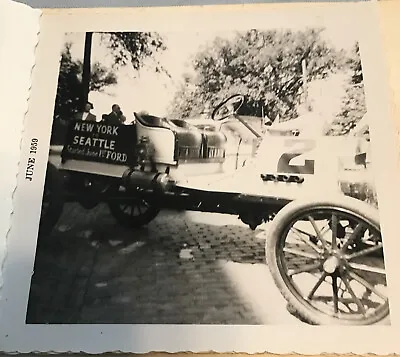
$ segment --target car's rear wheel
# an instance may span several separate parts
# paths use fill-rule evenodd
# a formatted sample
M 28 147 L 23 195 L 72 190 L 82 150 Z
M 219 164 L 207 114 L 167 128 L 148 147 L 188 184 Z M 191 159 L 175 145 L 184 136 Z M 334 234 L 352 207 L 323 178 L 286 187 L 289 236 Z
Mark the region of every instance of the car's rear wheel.
M 39 235 L 46 235 L 50 234 L 52 230 L 57 223 L 63 211 L 64 201 L 64 187 L 62 177 L 60 173 L 56 167 L 48 162 L 47 166 L 45 182 L 42 203 L 40 224 L 39 227 Z
M 385 321 L 389 316 L 389 310 L 382 242 L 378 215 L 375 208 L 348 196 L 323 200 L 294 201 L 283 208 L 276 216 L 271 225 L 266 245 L 266 252 L 268 265 L 277 286 L 287 301 L 293 314 L 303 321 L 318 325 L 334 324 L 339 325 L 369 325 Z
M 125 190 L 124 186 L 115 186 L 112 190 L 112 194 L 117 194 L 123 197 L 125 196 L 132 196 L 127 201 L 126 197 L 123 201 L 111 200 L 108 204 L 111 213 L 118 223 L 123 226 L 129 228 L 138 228 L 148 224 L 150 222 L 159 214 L 160 210 L 149 203 L 138 195 L 136 196 L 130 192 Z

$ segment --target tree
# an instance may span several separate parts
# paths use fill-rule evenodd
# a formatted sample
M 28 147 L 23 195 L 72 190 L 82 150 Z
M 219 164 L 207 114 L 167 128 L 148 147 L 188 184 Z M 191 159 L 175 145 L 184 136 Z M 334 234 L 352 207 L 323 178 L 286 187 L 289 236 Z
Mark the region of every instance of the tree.
M 168 74 L 164 68 L 157 61 L 153 56 L 156 52 L 165 50 L 166 48 L 160 35 L 156 33 L 148 32 L 122 32 L 100 33 L 102 43 L 109 48 L 113 57 L 113 65 L 110 70 L 97 62 L 92 64 L 91 58 L 93 33 L 89 32 L 85 34 L 84 55 L 83 62 L 79 61 L 73 61 L 70 52 L 70 43 L 66 45 L 61 57 L 60 69 L 53 124 L 52 141 L 54 143 L 62 144 L 67 122 L 76 112 L 82 109 L 83 105 L 87 102 L 90 91 L 101 91 L 106 87 L 117 83 L 116 71 L 123 66 L 131 65 L 134 70 L 138 70 L 144 66 L 146 59 L 153 59 L 154 70 L 157 72 L 163 72 Z
M 238 34 L 233 40 L 217 38 L 204 50 L 197 54 L 193 61 L 194 75 L 186 77 L 182 85 L 178 90 L 171 106 L 171 115 L 187 117 L 200 112 L 205 102 L 209 102 L 213 106 L 222 99 L 234 93 L 240 93 L 247 96 L 246 104 L 242 109 L 242 114 L 261 116 L 262 109 L 268 117 L 273 119 L 278 115 L 282 118 L 290 119 L 297 115 L 296 109 L 302 98 L 303 92 L 302 61 L 306 62 L 309 81 L 327 76 L 331 72 L 338 70 L 344 64 L 341 60 L 342 53 L 333 49 L 323 40 L 321 35 L 322 29 L 308 29 L 304 31 L 278 30 L 263 31 L 253 30 Z
M 82 108 L 88 100 L 91 72 L 91 55 L 92 43 L 93 33 L 88 31 L 85 35 L 84 56 L 83 66 L 82 81 L 83 87 L 82 85 L 83 91 L 81 100 L 81 104 Z
M 81 108 L 81 100 L 80 93 L 84 92 L 84 88 L 87 84 L 83 83 L 82 75 L 83 71 L 83 63 L 78 60 L 73 60 L 70 52 L 71 44 L 66 43 L 61 55 L 60 68 L 59 72 L 58 85 L 56 96 L 54 114 L 52 137 L 52 143 L 62 143 L 67 123 Z M 90 90 L 103 91 L 106 87 L 117 83 L 117 77 L 115 73 L 109 70 L 97 62 L 92 65 L 91 71 L 92 75 L 88 85 Z
M 105 33 L 100 33 L 102 43 L 106 45 L 111 51 L 114 59 L 114 69 L 130 64 L 134 70 L 139 70 L 143 65 L 146 58 L 151 58 L 153 54 L 159 51 L 165 50 L 166 48 L 161 37 L 158 33 L 148 32 L 109 32 Z M 84 54 L 82 79 L 83 85 L 83 90 L 81 93 L 81 104 L 84 105 L 87 101 L 90 89 L 89 86 L 91 74 L 91 55 L 93 36 L 93 32 L 86 32 L 85 37 Z M 155 72 L 167 71 L 155 60 Z
M 57 91 L 55 104 L 54 119 L 66 120 L 70 119 L 75 114 L 79 111 L 81 102 L 79 99 L 85 85 L 82 74 L 83 72 L 83 63 L 78 60 L 73 60 L 70 52 L 71 44 L 67 43 L 62 52 L 61 57 Z M 117 82 L 117 75 L 97 62 L 92 65 L 91 71 L 92 75 L 88 84 L 89 90 L 103 91 L 105 87 L 116 84 Z
M 331 130 L 329 134 L 332 135 L 343 135 L 348 134 L 357 123 L 365 114 L 367 110 L 366 107 L 366 103 L 363 80 L 362 63 L 360 53 L 359 45 L 357 42 L 352 49 L 346 63 L 349 70 L 349 79 L 345 90 L 345 94 L 342 100 L 342 107 L 336 118 L 336 125 Z

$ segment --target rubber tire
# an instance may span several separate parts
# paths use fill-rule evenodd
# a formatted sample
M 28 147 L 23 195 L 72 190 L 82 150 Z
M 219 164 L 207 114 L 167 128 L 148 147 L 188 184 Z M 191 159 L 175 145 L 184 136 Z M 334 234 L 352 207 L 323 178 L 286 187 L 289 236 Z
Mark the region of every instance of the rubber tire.
M 124 213 L 120 208 L 120 204 L 117 202 L 109 202 L 108 205 L 110 211 L 112 215 L 119 224 L 124 227 L 132 229 L 139 228 L 149 223 L 156 218 L 160 211 L 157 207 L 150 206 L 146 213 L 139 216 L 133 217 Z
M 272 222 L 267 236 L 266 247 L 266 257 L 268 266 L 274 281 L 279 290 L 290 306 L 296 313 L 300 319 L 312 325 L 371 325 L 385 320 L 389 315 L 389 305 L 384 309 L 380 315 L 370 317 L 364 320 L 360 321 L 341 320 L 315 310 L 293 294 L 287 286 L 284 279 L 281 275 L 278 264 L 277 254 L 281 237 L 284 235 L 287 227 L 295 217 L 305 210 L 323 208 L 337 208 L 348 212 L 362 219 L 380 231 L 379 217 L 377 209 L 361 201 L 354 198 L 343 196 L 334 196 L 323 199 L 319 197 L 312 199 L 293 201 L 279 211 Z
M 64 202 L 64 186 L 61 174 L 55 166 L 48 162 L 47 166 L 44 190 L 47 188 L 51 191 L 51 201 L 48 209 L 47 210 L 46 215 L 42 215 L 40 220 L 39 229 L 39 235 L 49 235 L 57 223 L 63 212 Z M 43 192 L 43 200 L 44 196 L 45 190 Z

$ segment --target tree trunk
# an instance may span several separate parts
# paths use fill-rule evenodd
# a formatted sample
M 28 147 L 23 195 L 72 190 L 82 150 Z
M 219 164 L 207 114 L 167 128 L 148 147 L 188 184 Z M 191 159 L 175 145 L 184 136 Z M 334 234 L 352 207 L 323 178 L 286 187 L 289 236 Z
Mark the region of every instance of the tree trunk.
M 90 83 L 91 75 L 91 55 L 92 41 L 93 33 L 91 32 L 87 32 L 85 36 L 84 55 L 83 65 L 82 82 L 82 94 L 81 101 L 82 109 L 88 100 Z
M 302 78 L 304 94 L 304 102 L 307 109 L 309 112 L 309 106 L 308 87 L 308 76 L 306 60 L 304 58 L 301 63 L 302 65 Z

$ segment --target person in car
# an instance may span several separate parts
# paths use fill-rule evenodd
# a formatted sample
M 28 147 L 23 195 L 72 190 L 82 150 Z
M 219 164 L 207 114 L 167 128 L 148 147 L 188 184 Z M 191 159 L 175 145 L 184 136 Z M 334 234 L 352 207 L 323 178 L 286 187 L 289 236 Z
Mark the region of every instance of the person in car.
M 126 121 L 126 117 L 123 114 L 119 105 L 117 104 L 113 104 L 112 107 L 112 112 L 107 115 L 103 115 L 103 120 L 105 124 L 114 125 L 118 125 L 122 124 Z
M 92 114 L 90 111 L 94 109 L 94 107 L 92 103 L 91 102 L 87 102 L 84 107 L 82 112 L 77 113 L 75 117 L 76 120 L 82 120 L 90 122 L 96 122 L 96 115 Z

